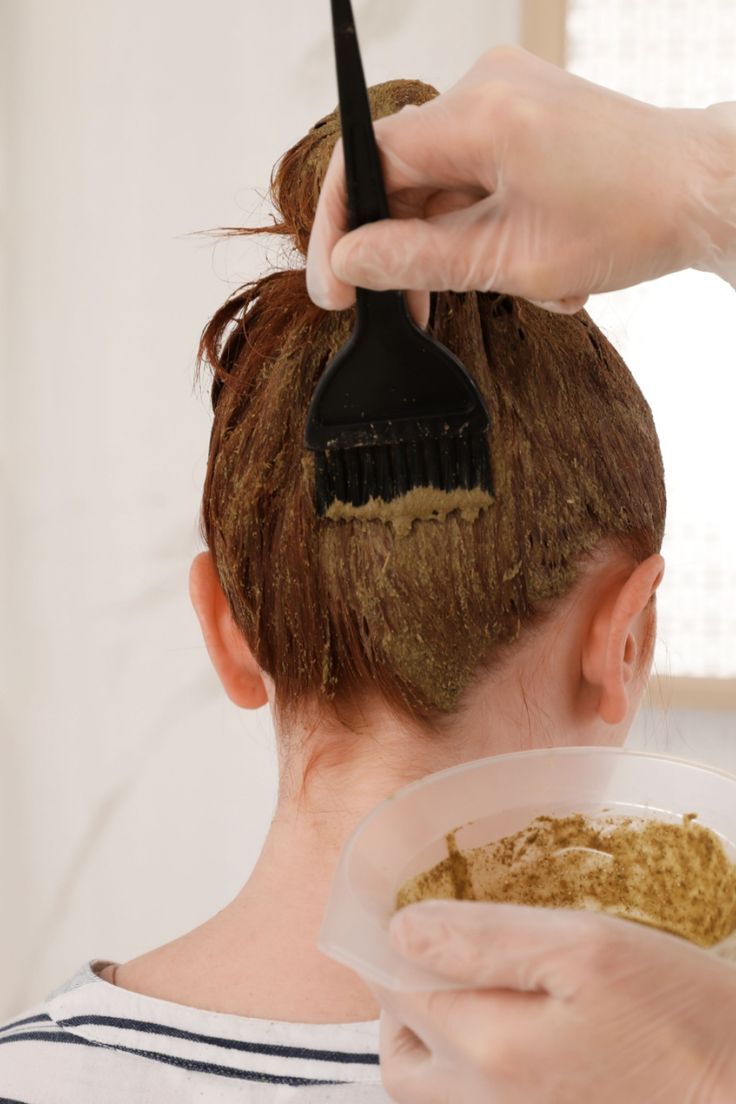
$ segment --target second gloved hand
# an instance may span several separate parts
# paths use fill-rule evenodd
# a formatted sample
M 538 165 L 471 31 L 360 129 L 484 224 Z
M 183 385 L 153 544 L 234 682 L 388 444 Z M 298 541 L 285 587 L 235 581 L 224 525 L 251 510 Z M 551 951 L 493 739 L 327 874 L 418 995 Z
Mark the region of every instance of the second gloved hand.
M 411 994 L 373 987 L 381 1004 L 381 1065 L 385 1088 L 398 1104 L 725 1104 L 736 1101 L 736 966 L 676 937 L 626 920 L 588 912 L 457 901 L 433 901 L 407 907 L 392 920 L 392 936 L 397 950 L 422 967 L 457 982 L 458 990 Z

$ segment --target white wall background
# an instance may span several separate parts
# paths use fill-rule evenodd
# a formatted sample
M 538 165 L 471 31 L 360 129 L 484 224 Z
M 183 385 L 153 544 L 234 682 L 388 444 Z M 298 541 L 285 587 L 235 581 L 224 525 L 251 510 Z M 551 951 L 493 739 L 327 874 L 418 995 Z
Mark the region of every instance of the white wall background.
M 272 811 L 275 780 L 270 724 L 263 712 L 248 716 L 230 704 L 210 667 L 187 593 L 188 564 L 200 548 L 196 527 L 210 425 L 209 401 L 192 390 L 194 355 L 202 324 L 236 286 L 268 263 L 258 246 L 183 237 L 192 230 L 261 221 L 268 208 L 261 200 L 274 161 L 336 102 L 327 0 L 208 0 L 0 0 L 0 250 L 0 466 L 0 1018 L 39 1000 L 89 957 L 125 960 L 185 932 L 221 908 L 246 880 Z M 356 0 L 368 82 L 399 76 L 424 78 L 442 89 L 455 81 L 486 46 L 517 38 L 517 0 Z

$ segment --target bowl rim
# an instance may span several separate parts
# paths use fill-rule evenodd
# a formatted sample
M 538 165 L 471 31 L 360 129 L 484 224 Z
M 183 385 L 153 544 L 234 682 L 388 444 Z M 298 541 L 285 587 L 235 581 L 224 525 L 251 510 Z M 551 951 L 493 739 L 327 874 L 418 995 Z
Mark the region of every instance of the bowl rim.
M 374 819 L 381 815 L 386 806 L 409 795 L 417 789 L 424 788 L 440 782 L 447 778 L 477 769 L 479 765 L 521 758 L 584 755 L 607 755 L 663 761 L 688 767 L 713 775 L 721 776 L 736 785 L 736 773 L 709 764 L 661 753 L 630 749 L 625 747 L 601 745 L 573 745 L 522 750 L 477 758 L 428 774 L 405 785 L 385 797 L 359 821 L 344 844 L 338 866 L 347 866 L 358 837 Z
M 458 984 L 416 965 L 408 967 L 410 976 L 398 982 L 388 966 L 376 957 L 375 951 L 355 950 L 356 925 L 363 936 L 370 936 L 376 925 L 376 919 L 368 914 L 362 904 L 356 905 L 353 892 L 349 893 L 350 936 L 346 937 L 344 928 L 345 918 L 336 916 L 334 909 L 336 894 L 351 888 L 351 872 L 355 850 L 365 829 L 394 802 L 422 788 L 430 788 L 446 779 L 476 770 L 479 766 L 514 759 L 590 756 L 636 759 L 668 763 L 710 776 L 719 776 L 736 788 L 736 773 L 709 764 L 662 753 L 631 749 L 614 745 L 575 745 L 526 749 L 473 759 L 426 775 L 395 790 L 370 810 L 358 823 L 345 841 L 334 871 L 332 889 L 326 905 L 317 942 L 319 949 L 329 957 L 354 971 L 365 980 L 403 991 L 421 991 L 455 989 Z M 388 933 L 382 928 L 378 936 L 383 946 L 387 947 Z

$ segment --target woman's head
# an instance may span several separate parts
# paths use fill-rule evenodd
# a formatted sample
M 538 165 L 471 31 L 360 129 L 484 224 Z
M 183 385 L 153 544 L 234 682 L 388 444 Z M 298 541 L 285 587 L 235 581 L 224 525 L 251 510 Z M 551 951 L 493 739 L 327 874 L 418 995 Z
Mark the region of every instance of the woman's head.
M 332 706 L 346 716 L 365 694 L 375 695 L 407 720 L 427 728 L 457 714 L 480 677 L 514 655 L 539 627 L 549 622 L 595 566 L 610 561 L 629 573 L 660 550 L 666 502 L 661 457 L 650 409 L 620 357 L 584 311 L 572 316 L 551 314 L 525 301 L 491 293 L 440 293 L 433 297 L 429 331 L 458 355 L 480 387 L 491 415 L 490 444 L 495 487 L 494 503 L 471 520 L 455 512 L 434 520 L 417 520 L 405 534 L 380 519 L 327 521 L 315 515 L 313 457 L 303 446 L 306 410 L 325 364 L 350 333 L 354 312 L 325 313 L 308 299 L 303 266 L 269 274 L 232 295 L 203 330 L 199 357 L 213 365 L 213 423 L 201 518 L 202 531 L 234 625 L 245 639 L 257 665 L 274 683 L 276 711 L 283 719 L 312 704 Z M 335 113 L 319 121 L 282 159 L 273 177 L 272 196 L 280 218 L 270 232 L 290 236 L 303 262 L 321 182 L 340 128 Z M 370 90 L 374 118 L 431 98 L 435 91 L 419 82 L 395 81 Z

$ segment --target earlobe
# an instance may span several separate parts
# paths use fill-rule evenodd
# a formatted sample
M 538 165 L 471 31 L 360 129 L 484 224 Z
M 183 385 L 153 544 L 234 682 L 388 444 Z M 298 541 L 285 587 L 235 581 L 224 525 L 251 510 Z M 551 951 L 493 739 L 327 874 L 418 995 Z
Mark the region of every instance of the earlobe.
M 205 551 L 197 555 L 191 565 L 189 577 L 189 592 L 193 607 L 198 618 L 209 656 L 226 692 L 232 701 L 243 708 L 258 708 L 268 702 L 268 694 L 257 663 L 245 639 L 233 619 L 226 596 L 223 591 L 211 552 Z
M 583 675 L 587 682 L 598 689 L 597 713 L 606 724 L 615 725 L 624 721 L 632 709 L 634 685 L 639 686 L 639 679 L 648 656 L 648 638 L 651 633 L 653 612 L 650 602 L 663 576 L 665 560 L 657 554 L 638 564 L 623 582 L 616 585 L 601 604 L 593 618 L 583 652 Z

